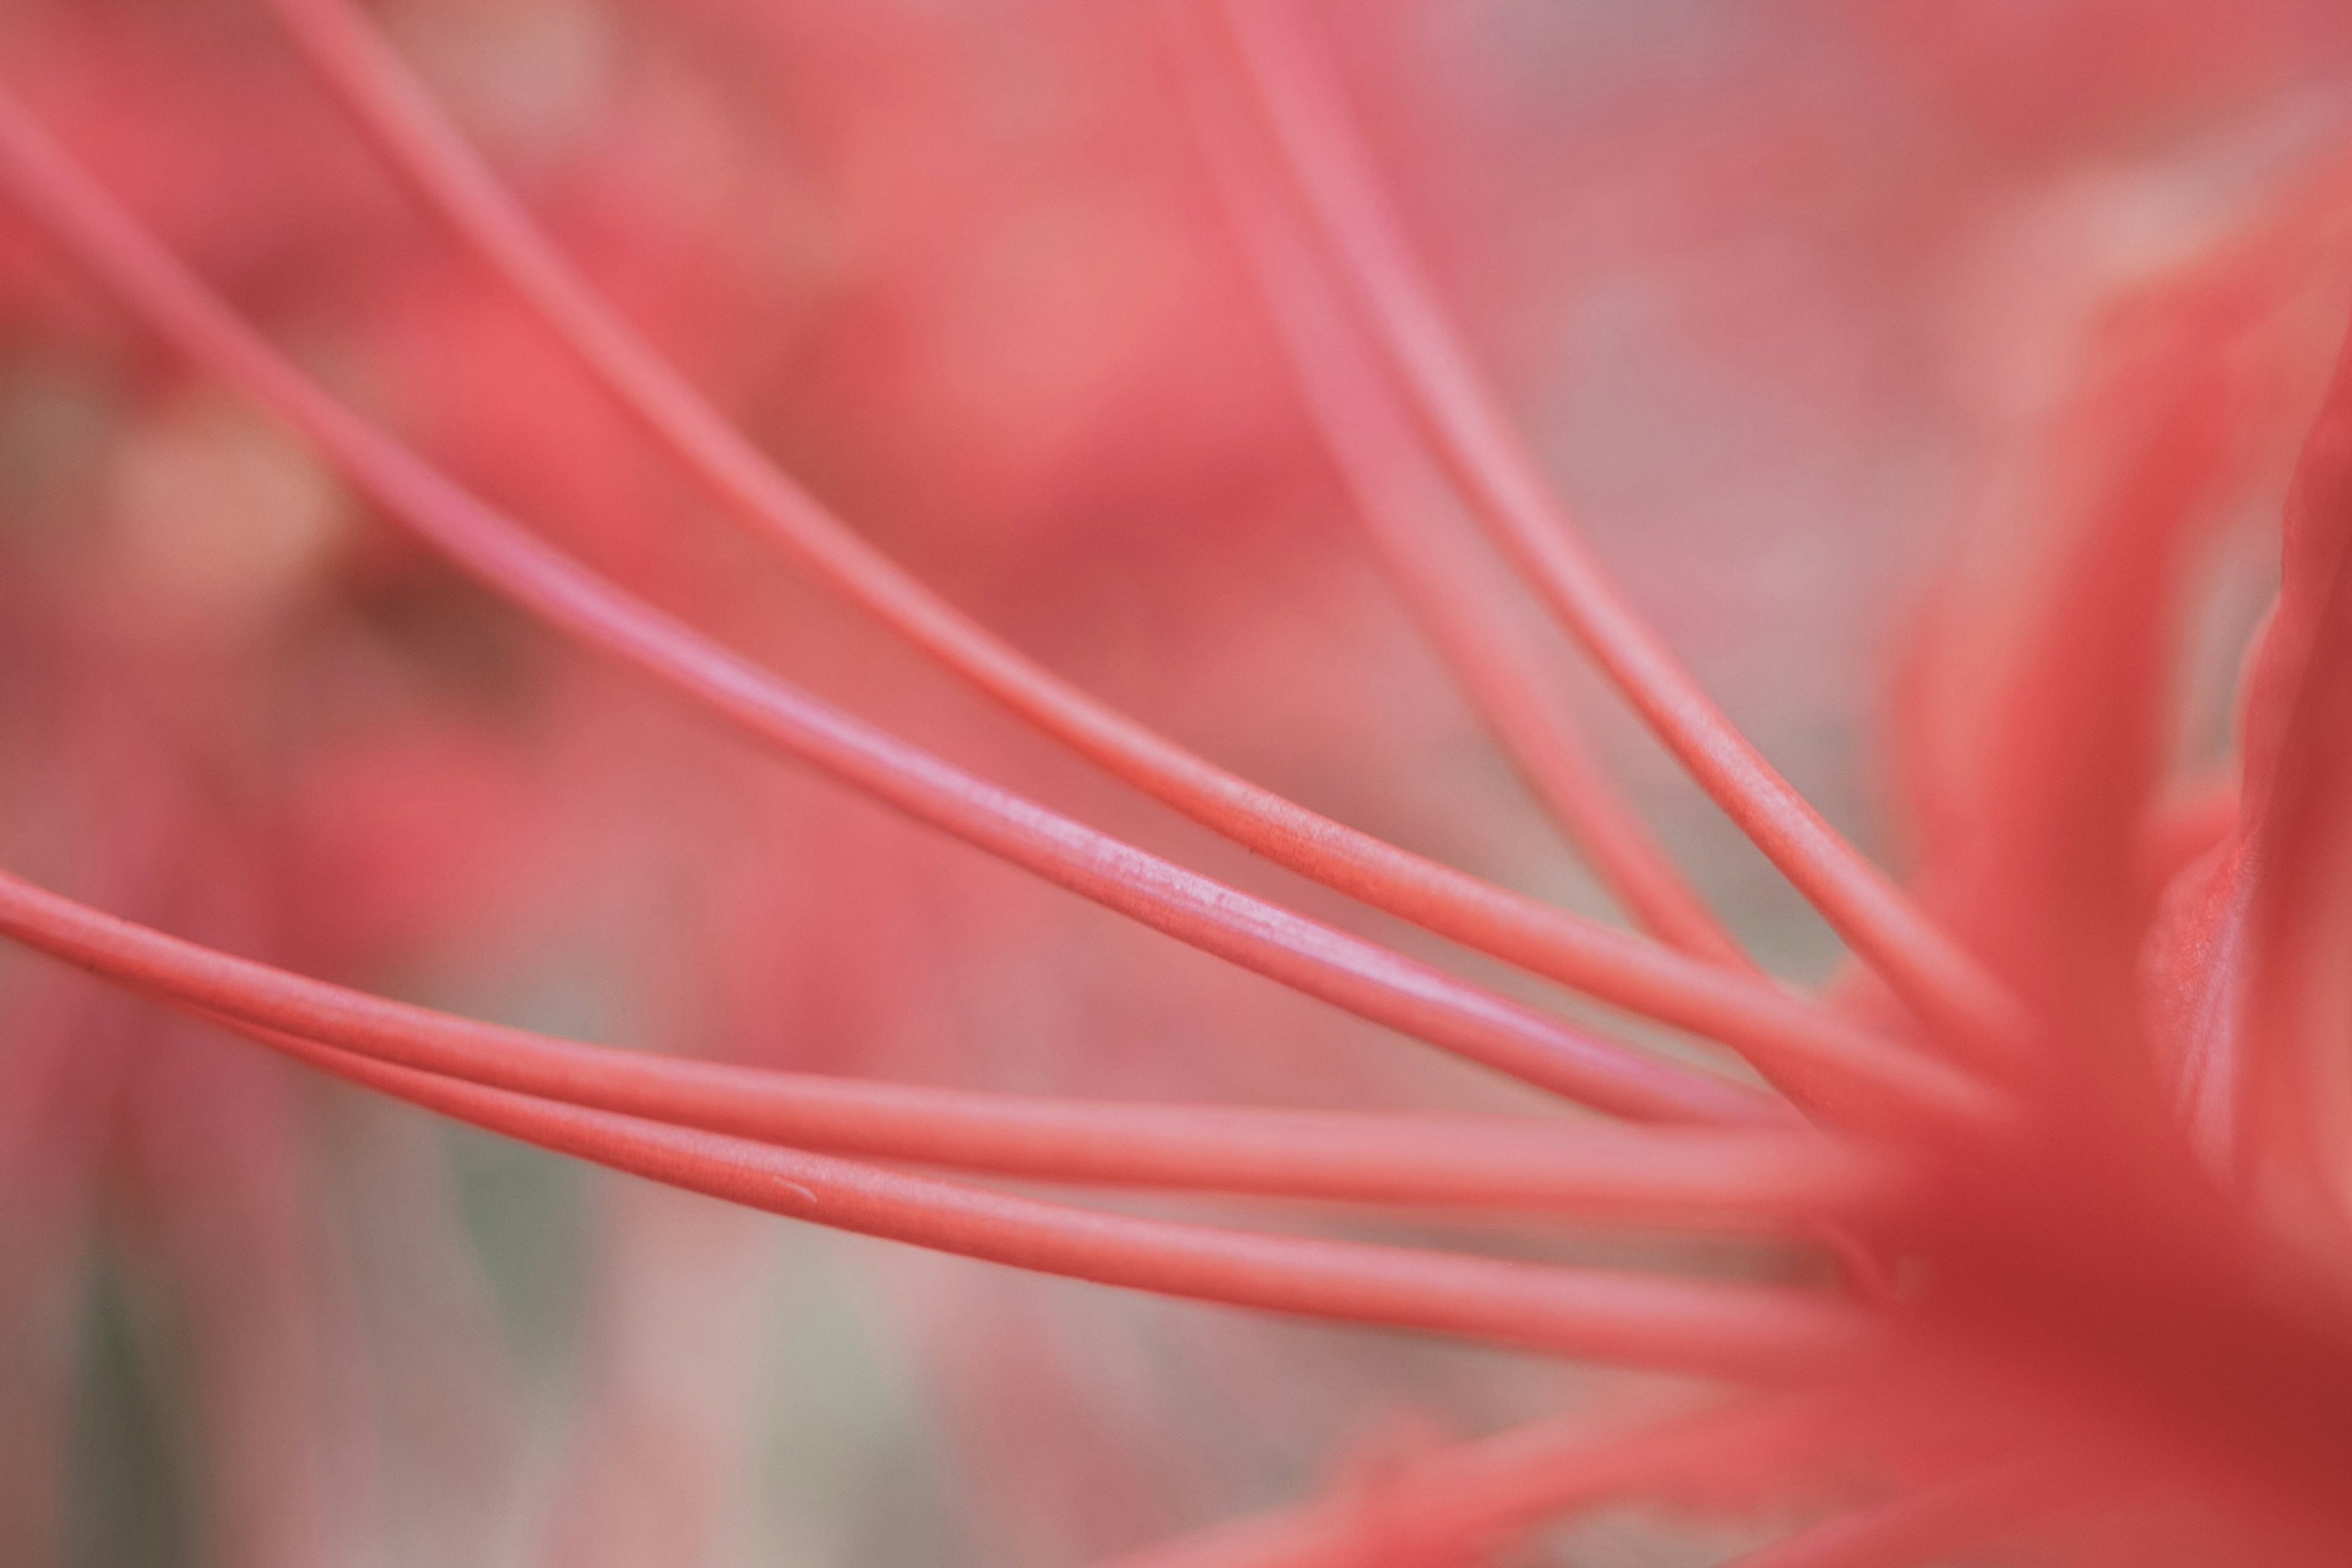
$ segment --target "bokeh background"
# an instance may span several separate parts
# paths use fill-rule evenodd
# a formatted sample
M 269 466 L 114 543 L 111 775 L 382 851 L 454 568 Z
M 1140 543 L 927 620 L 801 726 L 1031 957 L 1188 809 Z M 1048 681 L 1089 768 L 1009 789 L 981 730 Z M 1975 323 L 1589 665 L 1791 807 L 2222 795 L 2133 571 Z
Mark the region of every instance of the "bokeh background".
M 0 954 L 0 1564 L 1075 1564 L 1309 1490 L 1438 1437 L 1627 1394 L 1619 1379 L 1508 1356 L 1142 1299 L 824 1235 L 573 1166 L 345 1090 L 16 952 Z M 152 344 L 0 214 L 0 855 L 10 868 L 129 917 L 294 969 L 463 1012 L 623 1045 L 830 1072 L 1086 1096 L 1531 1110 L 1532 1100 L 1102 914 L 757 754 L 493 603 L 373 517 L 288 435 Z M 1486 366 L 1614 571 L 1722 703 L 1840 826 L 1898 868 L 1909 854 L 1887 749 L 1898 676 L 1931 585 L 2030 552 L 2046 429 L 2113 299 L 2228 243 L 2343 152 L 2352 16 L 2331 0 L 1362 0 L 1311 9 L 1413 233 Z M 1609 912 L 1399 609 L 1306 418 L 1171 89 L 1159 12 L 1048 0 L 393 0 L 373 9 L 405 57 L 592 277 L 716 403 L 875 542 L 1038 658 L 1236 771 L 1394 841 L 1575 908 Z M 1232 880 L 1556 1005 L 1574 1005 L 1265 868 L 1060 757 L 733 533 L 405 199 L 299 66 L 257 0 L 5 0 L 0 75 L 112 189 L 309 367 L 457 475 L 602 570 L 830 697 L 1061 808 Z M 1493 598 L 1702 890 L 1780 973 L 1829 978 L 1836 946 L 1598 689 L 1503 577 Z M 2246 479 L 2246 529 L 2214 546 L 2181 705 L 2184 750 L 2219 752 L 2234 651 L 2263 600 L 2284 447 Z M 1706 1563 L 1771 1522 L 1703 1510 L 1611 1511 L 1531 1547 L 1530 1563 Z M 2324 369 L 2343 310 L 2326 235 L 2278 295 L 2278 331 Z M 1642 1237 L 1488 1229 L 1478 1243 L 1534 1257 L 1643 1257 Z M 1402 1237 L 1324 1213 L 1167 1201 L 1159 1209 Z M 1800 1264 L 1730 1247 L 1685 1263 L 1768 1275 Z

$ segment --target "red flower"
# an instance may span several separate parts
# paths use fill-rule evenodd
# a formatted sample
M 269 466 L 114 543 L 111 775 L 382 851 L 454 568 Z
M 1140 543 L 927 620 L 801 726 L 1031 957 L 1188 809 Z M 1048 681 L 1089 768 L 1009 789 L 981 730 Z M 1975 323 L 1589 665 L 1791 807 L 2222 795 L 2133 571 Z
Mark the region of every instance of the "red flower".
M 1168 5 L 1151 23 L 1078 17 L 1030 64 L 1090 83 L 1056 104 L 1101 133 L 1052 138 L 1067 164 L 947 154 L 971 41 L 887 18 L 719 6 L 647 25 L 580 170 L 528 214 L 349 0 L 274 0 L 309 77 L 257 66 L 239 49 L 174 51 L 103 15 L 57 21 L 39 110 L 0 99 L 0 192 L 38 237 L 208 381 L 162 365 L 30 258 L 0 276 L 20 331 L 52 333 L 55 416 L 112 428 L 100 493 L 54 504 L 103 526 L 25 532 L 6 596 L 27 763 L 19 863 L 89 902 L 0 875 L 0 931 L 118 984 L 137 1007 L 51 972 L 13 1000 L 11 1174 L 26 1298 L 73 1279 L 80 1219 L 100 1187 L 134 1193 L 192 1348 L 215 1549 L 236 1561 L 326 1560 L 433 1533 L 484 1488 L 451 1474 L 355 1524 L 392 1472 L 310 1439 L 381 1423 L 367 1366 L 399 1367 L 404 1342 L 369 1329 L 363 1238 L 320 1243 L 299 1201 L 304 1121 L 291 1081 L 225 1030 L 331 1076 L 565 1154 L 741 1205 L 1029 1270 L 1655 1372 L 1741 1390 L 1696 1410 L 1645 1390 L 1459 1447 L 1410 1436 L 1308 1501 L 1169 1543 L 1136 1563 L 1436 1563 L 1478 1560 L 1556 1516 L 1626 1497 L 1780 1509 L 1813 1521 L 1743 1561 L 1843 1565 L 2001 1548 L 2038 1562 L 2331 1563 L 2352 1542 L 2352 364 L 2322 394 L 2308 315 L 2336 309 L 2345 156 L 2337 146 L 2126 286 L 2073 257 L 1979 345 L 2000 450 L 1973 556 L 1945 575 L 1905 672 L 1896 716 L 1899 790 L 1918 868 L 1901 886 L 1861 855 L 1732 724 L 1611 578 L 1457 338 L 1309 45 L 1282 10 Z M 1625 931 L 1347 826 L 1207 759 L 1229 744 L 1297 773 L 1298 789 L 1412 826 L 1409 792 L 1308 770 L 1313 746 L 1219 726 L 1296 669 L 1318 722 L 1345 728 L 1327 657 L 1331 544 L 1276 525 L 1312 473 L 1286 458 L 1237 503 L 1283 407 L 1239 316 L 1244 278 L 1267 312 L 1369 542 L 1470 700 L 1638 931 Z M 728 1365 L 760 1331 L 757 1252 L 707 1211 L 625 1199 L 596 1306 L 594 1402 L 541 1532 L 566 1560 L 692 1555 L 709 1549 L 749 1398 Z M 1576 732 L 1518 625 L 1521 590 L 1571 635 L 1687 772 L 1852 952 L 1850 973 L 1801 991 L 1769 975 L 1676 868 Z M 1024 1462 L 1032 1429 L 1070 1431 L 1103 1377 L 1009 1313 L 986 1342 L 940 1334 L 939 1386 L 977 1433 L 971 1462 L 1033 1556 L 1134 1540 L 1174 1507 L 1170 1456 L 1111 1441 Z M 1612 1266 L 1193 1222 L 978 1184 L 967 1177 L 1635 1226 L 1668 1240 Z M 2226 784 L 2171 734 L 2192 593 L 2234 510 L 2307 428 L 2287 502 L 2277 605 L 2254 640 Z M 774 169 L 680 86 L 692 45 L 838 60 L 854 89 L 812 89 L 811 139 L 850 194 L 803 232 L 734 219 Z M 1326 1104 L 1453 1093 L 1360 1060 L 1324 1012 L 1242 972 L 1622 1121 L 1244 1106 L 1318 1092 Z M 1945 194 L 2000 190 L 2004 160 L 2087 134 L 2194 78 L 2197 8 L 2085 96 L 2086 129 L 2042 110 L 2047 95 L 1954 88 L 1995 132 Z M 421 1291 L 440 1375 L 429 1421 L 485 1454 L 511 1450 L 514 1375 L 463 1289 Z M 303 977 L 513 985 L 529 939 L 578 1033 L 645 1036 L 669 1049 L 592 1046 Z M 1230 263 L 1123 107 L 1071 62 L 1159 59 L 1242 258 Z M 309 79 L 325 85 L 456 245 L 463 265 L 413 240 L 302 118 Z M 1493 978 L 1505 967 L 1729 1050 L 1667 1053 L 1625 1044 Z M 548 12 L 525 123 L 562 125 L 566 63 L 613 47 L 584 13 Z M 1803 141 L 1738 155 L 1660 141 L 1723 187 L 1804 163 Z M 58 1460 L 9 1472 L 30 1554 L 58 1524 Z M 2105 289 L 2070 373 L 2035 339 L 2049 300 Z M 848 796 L 747 767 L 677 705 L 850 788 Z M 1713 318 L 1726 353 L 1784 353 L 1769 294 Z M 1163 519 L 1230 518 L 1212 559 L 1257 563 L 1177 581 L 1189 547 Z M 1199 1059 L 1206 1037 L 1294 1046 L 1305 1070 Z M 908 835 L 851 795 L 1033 874 L 1033 884 Z M 712 1356 L 693 1369 L 653 1325 L 692 1320 Z M 751 544 L 646 519 L 724 513 Z M 1126 707 L 1055 672 L 1063 659 L 1100 670 Z M 401 526 L 405 543 L 361 530 L 343 496 Z M 714 1282 L 694 1303 L 665 1299 L 678 1278 Z

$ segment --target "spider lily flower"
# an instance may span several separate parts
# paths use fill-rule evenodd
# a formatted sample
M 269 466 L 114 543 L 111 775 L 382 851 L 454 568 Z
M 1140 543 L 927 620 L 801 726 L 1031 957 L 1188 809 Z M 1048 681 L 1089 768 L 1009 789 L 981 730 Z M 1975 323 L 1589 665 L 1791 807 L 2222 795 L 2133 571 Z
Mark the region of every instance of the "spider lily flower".
M 742 1208 L 1036 1273 L 1680 1379 L 1463 1443 L 1417 1437 L 1302 1500 L 1196 1534 L 1031 1518 L 1042 1560 L 1169 1536 L 1124 1561 L 1168 1565 L 1486 1560 L 1560 1519 L 1625 1500 L 1780 1521 L 1741 1561 L 2336 1562 L 2352 1542 L 2345 940 L 2352 938 L 2352 369 L 2329 384 L 2347 244 L 2339 140 L 2314 141 L 2200 242 L 2101 294 L 2059 373 L 1992 378 L 2013 398 L 1970 551 L 1915 626 L 1896 695 L 1893 768 L 1917 868 L 1903 881 L 1852 846 L 1708 696 L 1604 565 L 1454 326 L 1310 31 L 1285 8 L 1223 0 L 1074 25 L 1075 48 L 1148 57 L 1171 89 L 1203 200 L 1141 227 L 1226 267 L 1184 267 L 1065 214 L 1069 299 L 1025 300 L 1034 345 L 972 315 L 951 367 L 904 348 L 961 232 L 957 207 L 863 214 L 867 236 L 902 226 L 838 402 L 890 431 L 879 473 L 745 426 L 779 339 L 748 344 L 730 323 L 770 310 L 760 233 L 713 223 L 710 168 L 666 58 L 619 99 L 606 184 L 584 184 L 569 220 L 583 252 L 526 203 L 351 0 L 272 0 L 286 47 L 229 115 L 179 123 L 203 76 L 112 16 L 58 21 L 0 103 L 12 314 L 162 390 L 142 392 L 96 502 L 101 531 L 22 531 L 6 631 L 21 681 L 27 765 L 0 932 L 96 980 L 34 966 L 13 994 L 12 1111 L 1 1150 L 29 1198 L 4 1243 L 26 1260 L 12 1321 L 37 1321 L 37 1291 L 74 1279 L 79 1220 L 110 1183 L 158 1239 L 192 1354 L 214 1551 L 238 1561 L 333 1561 L 372 1536 L 427 1540 L 438 1499 L 373 1500 L 318 1431 L 387 1422 L 352 1369 L 393 1357 L 359 1303 L 359 1243 L 322 1245 L 305 1229 L 303 1107 L 264 1053 L 507 1138 Z M 1279 354 L 1368 542 L 1465 696 L 1632 929 L 1419 854 L 1212 760 L 1026 648 L 1165 545 L 1093 545 L 1075 521 L 1132 496 L 1213 511 L 1244 425 L 1276 419 Z M 713 1551 L 744 1424 L 723 1371 L 669 1368 L 657 1284 L 682 1258 L 730 1309 L 696 1320 L 747 1354 L 772 1285 L 706 1209 L 621 1209 L 597 1306 L 605 1366 L 539 1549 L 562 1562 Z M 1771 976 L 1650 834 L 1529 652 L 1523 610 L 1550 618 L 1852 954 L 1809 990 Z M 681 945 L 670 994 L 632 998 L 639 1032 L 671 1049 L 615 1048 L 309 977 L 495 948 L 502 933 L 579 921 L 584 889 L 660 909 L 682 883 L 725 917 L 638 912 L 598 939 L 609 953 Z M 2170 730 L 2201 567 L 2268 476 L 2291 468 L 2276 605 L 2253 639 L 2220 784 L 2183 764 Z M 916 131 L 956 79 L 894 21 L 709 9 L 709 37 L 865 59 L 829 131 L 919 184 L 936 152 Z M 519 1373 L 461 1289 L 433 1304 L 441 1430 L 510 1453 L 528 1422 Z M 1181 718 L 1317 655 L 1304 603 L 1268 596 L 1266 642 L 1220 669 L 1244 585 L 1220 582 L 1174 675 L 1129 692 Z M 1051 1094 L 980 1089 L 942 997 L 1075 1040 Z M 1002 1424 L 1102 1379 L 1036 1343 L 1013 1372 L 947 1360 Z M 970 1462 L 1007 1494 L 1101 1465 L 1122 1492 L 1149 1496 L 1150 1435 L 1025 1465 L 982 1441 Z M 561 66 L 601 47 L 587 14 L 550 9 L 530 56 L 553 71 L 533 126 L 566 113 Z M 30 1561 L 57 1550 L 61 1460 L 15 1467 Z M 27 1360 L 24 1452 L 56 1455 L 55 1373 Z M 323 91 L 367 144 L 364 162 L 289 130 Z M 1634 1227 L 1646 1240 L 1600 1260 L 1539 1244 L 1566 1226 Z M 1170 1196 L 1281 1205 L 1212 1222 L 1160 1212 Z M 2064 125 L 1962 94 L 2021 143 Z M 1487 1070 L 1388 1064 L 1401 1035 Z M 1269 342 L 1195 324 L 1262 306 Z M 1085 1091 L 1127 1073 L 1198 1101 Z M 815 317 L 782 329 L 821 366 Z M 1303 1073 L 1248 1065 L 1279 1041 Z

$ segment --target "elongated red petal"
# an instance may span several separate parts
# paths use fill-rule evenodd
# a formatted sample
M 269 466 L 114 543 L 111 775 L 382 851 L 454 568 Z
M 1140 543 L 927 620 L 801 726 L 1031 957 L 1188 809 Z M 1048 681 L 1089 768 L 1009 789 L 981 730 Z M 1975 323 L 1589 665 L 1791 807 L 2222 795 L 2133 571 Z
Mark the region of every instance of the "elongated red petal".
M 2072 1062 L 2096 1070 L 2110 1095 L 2147 1078 L 2139 1038 L 2137 962 L 2152 904 L 2141 874 L 2142 826 L 2158 798 L 2186 553 L 2218 501 L 2240 446 L 2232 411 L 2237 389 L 2222 358 L 2247 302 L 2225 276 L 2217 286 L 2163 301 L 2161 313 L 2128 312 L 2100 344 L 2087 384 L 2059 426 L 2053 483 L 2066 509 L 2044 525 L 2059 542 L 2053 568 L 1999 670 L 1998 724 L 1976 738 L 1987 782 L 1972 806 L 1980 839 L 1958 917 L 2015 988 L 2030 997 Z
M 2154 1043 L 2170 1076 L 2180 1111 L 2203 1152 L 2219 1169 L 2250 1170 L 2265 1156 L 2247 1141 L 2254 1058 L 2290 1059 L 2298 1047 L 2272 1048 L 2303 1033 L 2288 1017 L 2272 1013 L 2284 994 L 2314 981 L 2324 994 L 2341 963 L 2341 949 L 2328 947 L 2336 904 L 2323 889 L 2331 879 L 2332 809 L 2342 797 L 2341 784 L 2310 786 L 2337 766 L 2328 756 L 2342 714 L 2326 692 L 2331 675 L 2321 651 L 2331 633 L 2331 596 L 2352 536 L 2352 377 L 2339 360 L 2333 386 L 2304 445 L 2284 518 L 2280 592 L 2247 661 L 2241 694 L 2241 771 L 2226 837 L 2178 873 L 2168 889 L 2144 958 Z M 2293 1110 L 2273 1103 L 2262 1112 L 2308 1163 L 2305 1116 L 2336 1099 L 2295 1068 L 2265 1091 L 2287 1096 Z M 2345 177 L 2332 170 L 2317 191 L 2340 194 Z
M 2352 1237 L 2352 989 L 2347 983 L 2347 954 L 2352 954 L 2352 822 L 2344 807 L 2352 795 L 2352 355 L 2348 353 L 2303 453 L 2289 506 L 2279 600 L 2256 658 L 2247 704 L 2246 800 L 2252 835 L 2241 856 L 2240 873 L 2252 880 L 2248 1086 L 2273 1153 L 2296 1169 L 2342 1237 Z

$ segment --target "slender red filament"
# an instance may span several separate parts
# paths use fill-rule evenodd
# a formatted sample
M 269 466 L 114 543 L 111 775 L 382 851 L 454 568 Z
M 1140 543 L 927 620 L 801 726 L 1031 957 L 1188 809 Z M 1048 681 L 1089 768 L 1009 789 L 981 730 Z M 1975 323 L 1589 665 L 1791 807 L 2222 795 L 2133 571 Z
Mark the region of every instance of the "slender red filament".
M 0 874 L 0 933 L 173 1005 L 442 1076 L 635 1117 L 802 1148 L 1065 1183 L 1161 1187 L 1391 1204 L 1444 1204 L 1695 1221 L 1769 1220 L 1785 1227 L 1813 1213 L 1870 1213 L 1900 1192 L 1895 1171 L 1857 1149 L 1802 1131 L 1629 1128 L 1607 1122 L 1362 1114 L 1231 1107 L 1125 1104 L 982 1093 L 783 1072 L 585 1044 L 466 1019 L 326 984 L 172 938 Z
M 1176 74 L 1197 138 L 1301 389 L 1306 405 L 1355 502 L 1354 510 L 1399 594 L 1538 797 L 1547 805 L 1616 900 L 1648 931 L 1695 957 L 1747 968 L 1748 962 L 1596 763 L 1563 703 L 1495 617 L 1495 595 L 1454 526 L 1456 505 L 1406 412 L 1382 383 L 1381 368 L 1340 312 L 1323 269 L 1236 134 L 1203 48 L 1173 0 L 1162 0 Z
M 363 493 L 448 557 L 543 620 L 636 668 L 760 738 L 907 813 L 1129 917 L 1307 993 L 1494 1068 L 1620 1114 L 1663 1120 L 1748 1120 L 1769 1112 L 1769 1103 L 1735 1085 L 1643 1058 L 1382 948 L 1287 912 L 1064 818 L 838 711 L 668 618 L 528 533 L 348 410 L 299 372 L 121 212 L 11 101 L 0 99 L 0 177 L 24 209 L 161 334 L 301 430 Z M 1839 1117 L 1980 1121 L 2000 1110 L 1975 1081 L 1884 1041 L 1769 984 L 1689 959 L 1629 933 L 1608 932 L 1664 990 L 1659 1016 L 1732 1043 L 1768 1068 L 1820 1073 L 1841 1090 L 1823 1109 Z
M 1929 1023 L 1978 1061 L 2010 1066 L 2032 1032 L 2020 1007 L 1980 964 L 1922 913 L 1895 883 L 1839 836 L 1724 716 L 1611 581 L 1541 475 L 1540 466 L 1505 417 L 1413 258 L 1335 92 L 1320 77 L 1295 21 L 1281 6 L 1222 0 L 1217 6 L 1307 210 L 1352 300 L 1407 396 L 1492 536 L 1694 777 L 1853 947 Z
M 709 1196 L 796 1219 L 1031 1270 L 1226 1305 L 1465 1336 L 1607 1362 L 1738 1379 L 1772 1381 L 1817 1373 L 1867 1349 L 1874 1335 L 1865 1315 L 1831 1300 L 1767 1287 L 1705 1284 L 1154 1219 L 1084 1209 L 512 1093 L 408 1068 L 241 1022 L 237 1031 L 344 1079 L 519 1141 Z
M 1154 928 L 1305 992 L 1503 1071 L 1622 1115 L 1662 1120 L 1753 1120 L 1769 1105 L 1741 1087 L 1642 1057 L 1383 948 L 1302 918 L 1081 826 L 978 778 L 821 702 L 636 599 L 508 520 L 348 410 L 278 353 L 112 205 L 13 104 L 0 100 L 0 176 L 25 207 L 159 331 L 308 436 L 362 493 L 465 569 L 580 642 L 616 658 L 763 741 L 925 822 Z
M 341 0 L 274 0 L 306 56 L 429 210 L 499 275 L 538 320 L 740 522 L 1010 710 L 1129 783 L 1270 859 L 1406 920 L 1609 1002 L 1711 1035 L 1735 1012 L 1776 1031 L 1809 1016 L 1812 1030 L 1853 1037 L 1858 1030 L 1748 975 L 1727 975 L 1639 939 L 1496 887 L 1331 821 L 1219 769 L 1042 668 L 942 600 L 864 542 L 724 420 L 622 320 L 543 236 L 362 19 Z M 1719 959 L 1727 944 L 1655 856 L 1642 856 L 1627 813 L 1610 811 L 1585 769 L 1554 738 L 1538 742 L 1541 773 L 1587 827 L 1581 836 L 1645 920 L 1664 920 L 1684 946 Z M 1524 732 L 1533 700 L 1498 675 L 1480 682 Z M 1485 671 L 1495 663 L 1482 649 L 1470 655 Z

